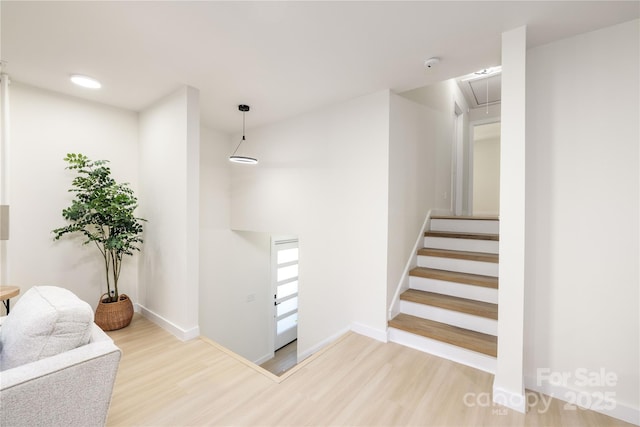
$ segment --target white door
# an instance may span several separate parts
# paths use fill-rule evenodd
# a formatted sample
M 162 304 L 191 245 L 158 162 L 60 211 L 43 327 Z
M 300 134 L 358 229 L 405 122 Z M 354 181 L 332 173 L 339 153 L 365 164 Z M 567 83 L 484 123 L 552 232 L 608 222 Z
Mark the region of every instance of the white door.
M 272 247 L 272 281 L 275 328 L 274 351 L 297 339 L 298 303 L 298 239 L 274 240 Z

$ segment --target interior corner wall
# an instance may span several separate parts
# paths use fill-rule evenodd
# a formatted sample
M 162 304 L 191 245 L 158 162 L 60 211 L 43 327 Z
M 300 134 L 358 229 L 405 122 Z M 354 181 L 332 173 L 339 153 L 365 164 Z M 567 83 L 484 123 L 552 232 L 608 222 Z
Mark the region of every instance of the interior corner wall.
M 270 256 L 271 242 L 269 233 L 239 232 L 230 230 L 230 163 L 228 159 L 231 140 L 229 135 L 201 126 L 200 173 L 200 264 L 199 321 L 201 334 L 253 362 L 261 362 L 265 357 L 273 355 L 269 346 L 270 328 L 273 300 L 270 294 Z
M 528 387 L 565 399 L 575 396 L 579 402 L 596 403 L 594 396 L 613 393 L 615 407 L 609 414 L 640 425 L 640 382 L 639 225 L 639 162 L 640 72 L 639 59 L 640 21 L 636 20 L 530 49 L 528 53 L 527 76 L 527 228 L 525 373 Z M 598 379 L 602 370 L 617 376 L 612 384 L 602 386 L 583 384 L 580 373 L 595 374 Z M 569 373 L 566 380 L 556 384 L 548 381 L 548 373 Z M 604 66 L 593 66 L 600 58 L 606 58 Z M 600 408 L 612 406 L 605 401 Z
M 160 100 L 140 113 L 139 126 L 140 216 L 146 219 L 144 235 L 144 243 L 141 253 L 139 275 L 140 305 L 144 313 L 182 339 L 186 339 L 199 335 L 198 325 L 199 245 L 199 161 L 200 133 L 198 91 L 190 87 L 184 87 Z
M 8 248 L 9 284 L 19 286 L 22 295 L 34 285 L 56 285 L 70 290 L 95 308 L 101 295 L 106 292 L 103 260 L 96 247 L 83 245 L 81 236 L 66 236 L 54 242 L 52 230 L 66 224 L 61 211 L 69 205 L 73 197 L 68 191 L 74 176 L 63 160 L 67 153 L 83 153 L 93 160 L 108 159 L 114 178 L 120 182 L 129 182 L 138 196 L 138 117 L 136 113 L 40 89 L 13 81 L 10 86 L 11 132 L 10 176 L 11 212 L 11 233 Z M 124 259 L 118 290 L 137 300 L 137 274 L 139 255 Z
M 299 299 L 298 354 L 305 355 L 356 324 L 373 333 L 386 336 L 386 286 L 389 107 L 389 91 L 382 91 L 265 127 L 248 129 L 245 150 L 249 150 L 261 161 L 257 166 L 232 165 L 231 182 L 231 229 L 297 235 L 299 239 Z

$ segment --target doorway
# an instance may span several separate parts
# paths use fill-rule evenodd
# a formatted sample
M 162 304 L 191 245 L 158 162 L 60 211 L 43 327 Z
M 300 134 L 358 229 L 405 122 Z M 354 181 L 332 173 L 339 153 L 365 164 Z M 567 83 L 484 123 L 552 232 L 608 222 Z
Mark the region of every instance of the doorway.
M 297 238 L 273 238 L 272 243 L 272 278 L 271 282 L 273 299 L 273 322 L 274 352 L 287 345 L 297 339 L 298 305 L 298 271 L 299 251 Z

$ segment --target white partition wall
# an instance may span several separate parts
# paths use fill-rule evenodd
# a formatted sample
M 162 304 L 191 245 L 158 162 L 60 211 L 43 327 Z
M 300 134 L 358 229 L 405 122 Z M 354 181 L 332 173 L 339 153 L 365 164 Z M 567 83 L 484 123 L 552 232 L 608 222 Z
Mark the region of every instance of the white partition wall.
M 140 168 L 140 215 L 146 219 L 144 249 L 141 254 L 139 277 L 140 305 L 146 315 L 182 339 L 189 339 L 199 335 L 198 321 L 199 199 L 199 130 L 199 93 L 195 88 L 185 87 L 158 101 L 140 114 L 139 148 Z
M 495 402 L 522 412 L 526 411 L 523 377 L 524 303 L 525 223 L 525 107 L 526 27 L 521 27 L 504 33 L 502 39 L 502 124 L 500 193 L 501 197 L 500 214 L 500 258 L 499 269 L 500 285 L 499 294 L 498 357 L 496 373 L 493 389 L 493 398 Z

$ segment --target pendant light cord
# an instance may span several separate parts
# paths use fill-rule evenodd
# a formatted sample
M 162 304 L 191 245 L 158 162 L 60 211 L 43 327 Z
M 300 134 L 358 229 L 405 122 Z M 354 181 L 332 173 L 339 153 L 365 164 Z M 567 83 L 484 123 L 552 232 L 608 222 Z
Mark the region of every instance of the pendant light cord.
M 245 141 L 245 113 L 243 110 L 243 133 L 241 141 L 239 143 L 231 156 L 235 156 L 235 155 L 243 141 Z

